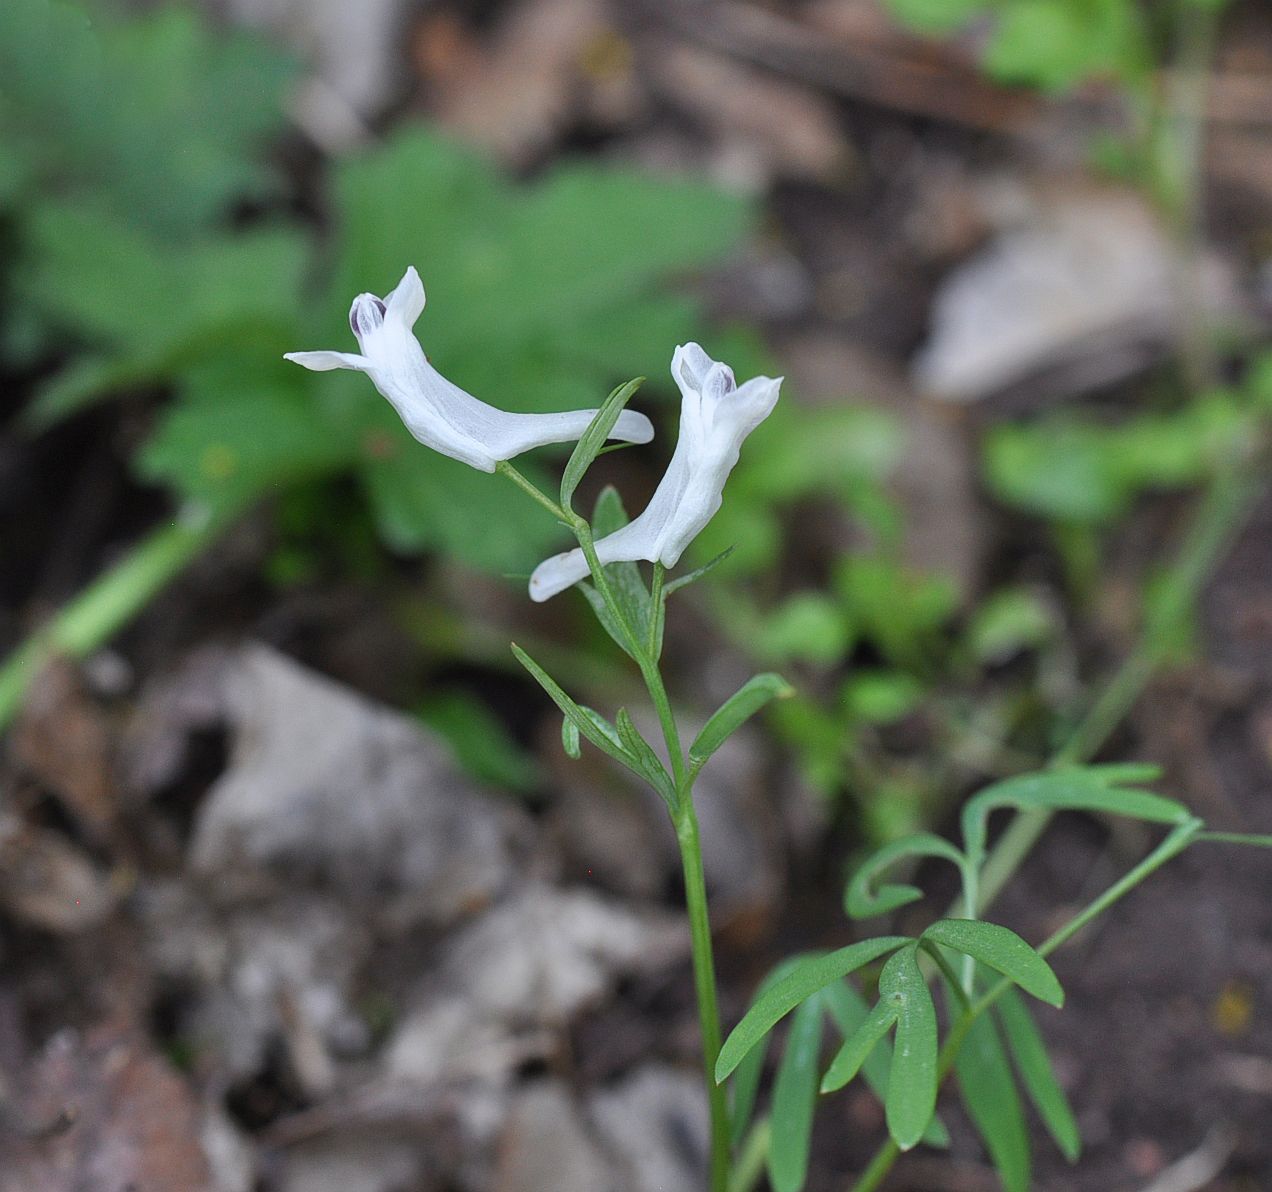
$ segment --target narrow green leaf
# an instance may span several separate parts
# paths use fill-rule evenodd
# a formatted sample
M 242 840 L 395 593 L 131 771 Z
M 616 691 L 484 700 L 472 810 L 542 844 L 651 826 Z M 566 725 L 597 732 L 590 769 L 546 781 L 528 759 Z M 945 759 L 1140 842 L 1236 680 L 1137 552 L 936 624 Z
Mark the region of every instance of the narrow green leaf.
M 562 726 L 562 745 L 567 756 L 574 760 L 579 760 L 581 756 L 580 733 L 577 724 L 568 717 L 563 717 Z
M 1010 1067 L 991 1016 L 983 1013 L 972 1024 L 955 1061 L 955 1071 L 964 1104 L 987 1148 L 1007 1192 L 1029 1192 L 1031 1177 L 1030 1149 L 1023 1111 Z
M 845 979 L 826 986 L 820 994 L 845 1041 L 864 1023 L 871 1011 L 870 1005 L 850 981 Z M 882 1105 L 886 1103 L 889 1075 L 892 1062 L 893 1049 L 888 1038 L 884 1037 L 879 1040 L 862 1065 L 861 1075 Z M 951 1144 L 948 1130 L 938 1115 L 933 1118 L 922 1139 L 925 1145 L 945 1149 Z
M 651 595 L 643 580 L 638 562 L 623 561 L 605 565 L 605 574 L 627 620 L 636 629 L 638 640 L 643 642 L 648 639 L 653 612 Z M 616 531 L 628 524 L 629 520 L 618 491 L 608 484 L 600 493 L 593 511 L 592 531 L 598 539 Z
M 613 612 L 600 593 L 591 582 L 581 581 L 576 585 L 586 598 L 595 616 L 610 638 L 630 657 L 637 660 L 630 643 L 627 632 L 619 620 L 614 616 Z
M 691 766 L 699 769 L 721 745 L 748 719 L 773 699 L 784 699 L 794 695 L 794 690 L 779 674 L 765 673 L 753 677 L 728 699 L 710 718 L 690 747 L 689 755 Z
M 983 854 L 986 841 L 988 816 L 995 809 L 1005 807 L 1098 812 L 1169 824 L 1184 823 L 1189 817 L 1189 811 L 1181 803 L 1148 792 L 1117 787 L 1118 782 L 1139 781 L 1146 772 L 1138 767 L 1074 767 L 1011 778 L 987 788 L 965 804 L 961 819 L 965 847 L 970 857 Z
M 664 600 L 674 593 L 702 578 L 714 570 L 731 556 L 736 549 L 736 546 L 729 546 L 706 563 L 690 572 L 666 583 L 663 590 L 663 596 Z
M 815 994 L 798 1007 L 794 1017 L 774 1086 L 771 1114 L 772 1133 L 768 1158 L 768 1170 L 774 1192 L 799 1192 L 806 1180 L 817 1091 L 823 1008 L 819 995 Z
M 879 982 L 880 1000 L 891 1002 L 897 1010 L 896 1037 L 885 1108 L 888 1132 L 901 1150 L 909 1150 L 921 1140 L 934 1116 L 937 1090 L 938 1034 L 935 1006 L 916 958 L 916 945 L 912 942 L 892 957 L 884 968 Z
M 578 442 L 563 472 L 560 494 L 562 509 L 571 510 L 573 495 L 586 472 L 605 444 L 622 410 L 643 382 L 644 378 L 636 378 L 615 388 L 609 395 Z
M 677 802 L 674 784 L 662 763 L 653 750 L 636 728 L 626 708 L 619 708 L 616 720 L 619 737 L 626 752 L 638 762 L 645 777 L 659 794 L 670 809 L 674 810 Z
M 872 889 L 872 883 L 886 869 L 902 859 L 933 857 L 943 858 L 962 868 L 965 863 L 964 855 L 952 844 L 930 833 L 916 833 L 892 842 L 877 850 L 857 871 L 845 892 L 845 910 L 851 918 L 865 918 L 884 914 L 921 898 L 923 893 L 916 887 L 906 884 L 885 884 Z
M 1038 999 L 1058 1007 L 1064 1003 L 1064 992 L 1052 969 L 1045 959 L 1017 934 L 998 924 L 962 919 L 944 919 L 929 926 L 922 937 L 970 956 L 1007 977 Z
M 641 777 L 646 777 L 637 760 L 626 752 L 617 731 L 595 712 L 580 706 L 536 663 L 516 643 L 512 643 L 511 648 L 514 655 L 536 680 L 580 734 L 597 747 Z
M 801 961 L 781 980 L 759 997 L 725 1041 L 716 1064 L 715 1077 L 719 1084 L 734 1070 L 742 1059 L 784 1015 L 818 990 L 911 941 L 903 937 L 881 937 L 863 941 L 821 956 L 813 956 Z
M 1025 1003 L 1014 990 L 1008 989 L 998 1002 L 997 1007 L 1010 1051 L 1026 1091 L 1049 1133 L 1069 1162 L 1076 1162 L 1081 1150 L 1081 1138 L 1075 1118 L 1067 1098 L 1056 1077 L 1042 1037 Z
M 771 1035 L 765 1035 L 757 1045 L 752 1048 L 735 1068 L 730 1081 L 729 1117 L 731 1142 L 735 1148 L 741 1144 L 750 1123 L 758 1093 L 766 1055 Z M 786 976 L 804 957 L 795 956 L 783 961 L 774 967 L 757 988 L 756 997 L 761 997 Z
M 820 1092 L 827 1093 L 835 1091 L 845 1086 L 855 1077 L 877 1045 L 891 1029 L 897 1020 L 899 1011 L 897 1005 L 889 999 L 882 999 L 860 1025 L 846 1040 L 834 1058 L 821 1083 Z

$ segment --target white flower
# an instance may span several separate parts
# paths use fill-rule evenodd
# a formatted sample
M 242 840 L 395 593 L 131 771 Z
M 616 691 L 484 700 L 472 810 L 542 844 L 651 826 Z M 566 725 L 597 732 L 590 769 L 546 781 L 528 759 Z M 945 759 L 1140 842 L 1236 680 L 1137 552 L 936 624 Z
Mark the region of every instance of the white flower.
M 576 440 L 583 434 L 597 411 L 583 410 L 555 413 L 511 413 L 486 404 L 444 378 L 431 366 L 412 330 L 425 305 L 425 292 L 415 267 L 409 267 L 398 286 L 383 299 L 366 292 L 355 297 L 348 318 L 363 354 L 316 351 L 286 353 L 285 358 L 314 371 L 348 368 L 365 372 L 382 395 L 392 404 L 413 436 L 427 446 L 485 472 L 494 472 L 497 463 L 542 445 Z M 653 426 L 643 414 L 624 410 L 609 437 L 643 444 L 653 438 Z
M 676 347 L 671 372 L 682 394 L 680 437 L 666 473 L 645 510 L 628 525 L 595 542 L 597 555 L 602 564 L 649 559 L 673 567 L 689 544 L 719 509 L 726 479 L 737 462 L 742 441 L 768 416 L 777 402 L 782 378 L 755 377 L 737 388 L 731 368 L 712 360 L 697 343 Z M 530 598 L 542 602 L 589 575 L 582 551 L 577 548 L 545 560 L 531 575 Z

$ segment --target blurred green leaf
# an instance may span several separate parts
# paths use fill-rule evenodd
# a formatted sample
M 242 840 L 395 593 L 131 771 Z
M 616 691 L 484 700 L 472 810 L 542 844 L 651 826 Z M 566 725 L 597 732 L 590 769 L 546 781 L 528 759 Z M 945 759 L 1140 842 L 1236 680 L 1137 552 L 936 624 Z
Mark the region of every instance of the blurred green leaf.
M 984 1013 L 974 1020 L 956 1057 L 955 1069 L 963 1102 L 986 1146 L 1006 1192 L 1029 1192 L 1031 1184 L 1031 1165 L 1029 1141 L 1022 1108 L 1011 1068 L 1005 1055 L 992 1017 Z
M 760 655 L 782 661 L 804 661 L 825 666 L 838 662 L 847 651 L 851 638 L 851 629 L 839 604 L 833 597 L 819 590 L 795 593 L 766 614 L 759 626 L 753 646 Z
M 1027 1092 L 1050 1134 L 1069 1162 L 1075 1162 L 1081 1151 L 1080 1133 L 1069 1102 L 1055 1075 L 1041 1035 L 1025 1003 L 1011 988 L 998 1000 L 997 1009 L 1016 1068 Z
M 1054 637 L 1057 628 L 1054 614 L 1035 593 L 1023 588 L 1007 588 L 993 593 L 982 602 L 972 615 L 967 634 L 969 648 L 978 662 L 994 665 L 1004 662 L 1022 650 L 1038 647 Z
M 774 1192 L 799 1192 L 806 1180 L 811 1143 L 812 1123 L 817 1096 L 824 1007 L 816 994 L 799 1006 L 794 1016 L 775 1082 L 771 1112 L 772 1134 L 768 1157 L 768 1169 Z
M 922 33 L 937 34 L 953 32 L 987 9 L 987 0 L 885 0 L 887 9 L 901 22 Z
M 264 163 L 263 148 L 283 127 L 282 100 L 297 71 L 291 58 L 251 33 L 212 27 L 194 12 L 174 6 L 134 19 L 121 19 L 100 3 L 87 7 L 51 0 L 6 0 L 0 7 L 0 136 L 17 150 L 48 194 L 92 193 L 122 219 L 174 241 L 228 214 L 231 202 L 267 196 L 277 188 L 276 178 Z
M 532 792 L 542 783 L 543 774 L 535 759 L 514 741 L 503 723 L 483 701 L 467 692 L 451 691 L 428 699 L 417 711 L 422 720 L 449 742 L 461 767 L 478 780 L 499 788 L 523 794 Z
M 868 724 L 883 725 L 894 723 L 911 714 L 920 706 L 924 693 L 924 687 L 918 680 L 902 671 L 879 669 L 862 669 L 854 672 L 845 682 L 841 690 L 842 705 L 852 719 Z

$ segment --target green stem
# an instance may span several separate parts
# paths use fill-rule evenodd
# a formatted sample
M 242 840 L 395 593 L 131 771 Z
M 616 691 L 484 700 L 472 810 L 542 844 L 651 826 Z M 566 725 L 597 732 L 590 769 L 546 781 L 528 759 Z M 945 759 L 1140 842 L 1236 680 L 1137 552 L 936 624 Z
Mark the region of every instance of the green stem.
M 0 666 L 0 729 L 9 723 L 21 706 L 25 693 L 44 665 L 54 656 L 82 659 L 101 647 L 128 622 L 199 553 L 217 539 L 240 509 L 212 514 L 201 511 L 185 510 L 169 523 L 153 531 L 115 565 L 60 609 L 47 624 L 27 638 Z
M 1091 921 L 1123 897 L 1158 869 L 1202 837 L 1202 820 L 1193 818 L 1178 826 L 1142 861 L 1100 895 L 1037 948 L 1040 955 L 1049 956 Z M 1009 978 L 1002 978 L 970 1006 L 954 1025 L 939 1051 L 937 1075 L 938 1088 L 952 1070 L 959 1051 L 973 1022 L 994 1005 L 1013 984 Z M 868 1167 L 852 1188 L 852 1192 L 873 1192 L 887 1175 L 901 1152 L 891 1137 L 879 1149 Z
M 709 1102 L 711 1130 L 709 1187 L 712 1192 L 726 1192 L 728 1186 L 730 1151 L 728 1112 L 724 1086 L 716 1083 L 714 1072 L 722 1041 L 705 879 L 696 813 L 691 798 L 684 798 L 676 825 L 684 876 L 686 906 L 690 922 L 694 972 L 701 1032 L 704 1069 Z
M 1198 833 L 1197 842 L 1226 843 L 1254 847 L 1272 848 L 1272 835 L 1264 835 L 1227 832 L 1206 832 Z
M 1169 585 L 1146 624 L 1139 644 L 1110 679 L 1092 707 L 1051 761 L 1053 767 L 1083 763 L 1095 755 L 1130 711 L 1168 655 L 1178 625 L 1196 603 L 1215 564 L 1225 554 L 1264 487 L 1253 473 L 1263 466 L 1257 462 L 1242 469 L 1224 471 L 1215 477 L 1195 512 L 1170 574 Z M 1018 814 L 992 849 L 979 878 L 978 909 L 983 913 L 1021 864 L 1052 819 L 1051 811 L 1032 810 Z
M 561 506 L 554 502 L 517 469 L 506 461 L 497 461 L 495 471 L 508 478 L 534 500 L 560 521 L 568 525 L 571 524 L 571 518 Z
M 596 553 L 591 527 L 584 518 L 556 504 L 506 461 L 496 468 L 573 531 L 590 569 L 592 580 L 610 615 L 622 629 L 629 655 L 636 661 L 660 722 L 672 769 L 677 798 L 673 819 L 681 855 L 687 913 L 690 921 L 693 967 L 702 1041 L 704 1069 L 710 1116 L 710 1192 L 727 1192 L 730 1163 L 730 1132 L 725 1092 L 713 1076 L 722 1041 L 708 905 L 698 823 L 692 796 L 693 775 L 689 770 L 671 704 L 658 666 L 655 630 L 646 641 L 629 620 Z M 655 620 L 662 603 L 663 568 L 655 563 L 653 590 Z

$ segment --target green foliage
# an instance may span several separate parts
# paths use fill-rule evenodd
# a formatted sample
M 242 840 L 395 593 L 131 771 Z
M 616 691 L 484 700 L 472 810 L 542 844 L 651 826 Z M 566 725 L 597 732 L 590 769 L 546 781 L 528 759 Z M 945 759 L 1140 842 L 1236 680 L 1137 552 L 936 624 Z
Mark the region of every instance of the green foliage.
M 1003 926 L 981 921 L 961 919 L 943 919 L 929 926 L 922 935 L 921 942 L 940 945 L 960 952 L 1007 977 L 1022 989 L 1049 1004 L 1058 1007 L 1063 1004 L 1064 994 L 1059 982 L 1049 964 L 1023 939 Z
M 1146 492 L 1190 487 L 1211 474 L 1250 439 L 1256 424 L 1247 399 L 1237 394 L 1216 391 L 1194 401 L 1174 413 L 1138 415 L 1116 426 L 1068 416 L 1051 417 L 1033 425 L 1006 424 L 993 429 L 985 443 L 985 475 L 992 491 L 1004 503 L 1028 513 L 1065 522 L 1107 523 L 1125 514 L 1135 500 Z
M 1081 1148 L 1073 1113 L 1055 1077 L 1041 1037 L 1017 989 L 1058 1008 L 1065 995 L 1045 955 L 1136 882 L 1121 881 L 1038 950 L 1004 926 L 977 919 L 940 918 L 913 940 L 890 936 L 864 940 L 832 953 L 788 959 L 761 986 L 754 1003 L 724 1042 L 715 1070 L 718 1082 L 738 1071 L 741 1097 L 749 1118 L 770 1030 L 792 1010 L 796 1017 L 780 1070 L 785 1073 L 780 1113 L 776 1089 L 772 1117 L 773 1179 L 790 1192 L 800 1189 L 810 1128 L 808 1080 L 823 1094 L 834 1094 L 860 1075 L 883 1101 L 889 1133 L 898 1148 L 946 1144 L 948 1135 L 934 1113 L 939 1080 L 953 1067 L 963 1101 L 1007 1189 L 1027 1192 L 1032 1166 L 1021 1088 L 1064 1154 L 1072 1160 Z M 1194 840 L 1200 824 L 1174 802 L 1133 788 L 1155 776 L 1153 768 L 1140 765 L 1086 766 L 1023 776 L 990 786 L 967 803 L 963 819 L 964 848 L 925 832 L 880 847 L 854 874 L 845 895 L 846 910 L 854 917 L 878 916 L 916 901 L 922 894 L 915 886 L 880 881 L 887 869 L 927 859 L 951 861 L 959 873 L 966 905 L 973 905 L 985 858 L 985 819 L 995 807 L 1070 809 L 1127 815 L 1176 827 L 1141 870 L 1141 877 Z M 809 1050 L 823 1012 L 832 1018 L 843 1040 L 818 1082 Z M 948 1035 L 942 1047 L 929 979 L 920 962 L 935 962 L 933 973 L 946 981 L 949 1009 Z M 873 1006 L 846 977 L 887 955 Z M 963 956 L 963 977 L 957 978 L 946 951 Z
M 1048 92 L 1063 92 L 1091 78 L 1113 78 L 1125 83 L 1139 83 L 1148 55 L 1147 30 L 1134 0 L 886 0 L 887 7 L 898 20 L 921 34 L 949 35 L 974 26 L 988 28 L 981 61 L 987 75 L 1003 83 L 1028 86 Z
M 401 553 L 437 549 L 491 571 L 527 570 L 553 544 L 556 527 L 511 491 L 419 446 L 361 374 L 308 374 L 278 359 L 289 349 L 347 346 L 344 312 L 355 292 L 391 288 L 407 263 L 419 263 L 433 300 L 419 330 L 435 362 L 453 380 L 506 409 L 530 411 L 592 406 L 619 374 L 665 375 L 671 345 L 699 333 L 697 304 L 667 290 L 667 282 L 721 257 L 751 226 L 750 206 L 698 183 L 656 180 L 630 170 L 567 163 L 532 185 L 513 185 L 479 157 L 420 130 L 407 130 L 331 170 L 327 252 L 306 227 L 272 220 L 231 228 L 234 204 L 268 202 L 282 191 L 262 152 L 283 130 L 282 95 L 295 74 L 291 60 L 250 35 L 213 33 L 191 13 L 172 10 L 127 20 L 47 0 L 14 0 L 0 11 L 0 160 L 11 166 L 0 199 L 14 214 L 18 253 L 9 283 L 18 315 L 6 329 L 9 352 L 54 352 L 63 361 L 26 413 L 39 428 L 98 400 L 143 389 L 172 393 L 138 462 L 143 476 L 213 510 L 235 509 L 296 482 L 351 470 L 358 476 L 384 544 Z
M 20 180 L 9 197 L 21 204 L 51 193 L 108 208 L 112 216 L 174 244 L 225 216 L 233 202 L 265 199 L 278 191 L 277 178 L 263 165 L 260 150 L 280 130 L 283 94 L 296 75 L 293 61 L 249 34 L 210 30 L 193 12 L 171 7 L 142 20 L 120 21 L 95 4 L 91 9 L 55 0 L 8 0 L 0 9 L 0 140 L 8 166 Z
M 818 990 L 910 942 L 900 937 L 881 937 L 848 946 L 828 954 L 806 958 L 796 963 L 782 980 L 775 982 L 753 1005 L 725 1041 L 716 1064 L 715 1075 L 718 1083 L 726 1079 L 751 1049 L 759 1043 L 779 1020 Z
M 691 768 L 699 770 L 738 728 L 774 699 L 786 699 L 794 694 L 794 689 L 778 674 L 766 673 L 752 677 L 711 716 L 690 746 L 689 757 Z
M 1076 1161 L 1081 1151 L 1081 1140 L 1073 1112 L 1053 1070 L 1043 1039 L 1024 1001 L 1013 990 L 1007 989 L 998 1003 L 997 1011 L 1016 1070 L 1027 1093 L 1056 1144 L 1070 1162 Z
M 819 994 L 814 994 L 800 1005 L 796 1011 L 774 1085 L 772 1108 L 772 1140 L 768 1157 L 768 1171 L 774 1192 L 798 1192 L 805 1182 L 811 1145 L 811 1134 L 817 1093 L 823 1023 L 823 1008 Z
M 421 719 L 449 742 L 459 764 L 474 777 L 496 789 L 531 794 L 543 781 L 542 771 L 536 760 L 512 739 L 503 723 L 482 700 L 466 692 L 452 691 L 429 698 L 418 710 Z
M 956 1059 L 955 1068 L 962 1099 L 989 1153 L 1006 1192 L 1029 1192 L 1031 1177 L 1031 1156 L 1023 1109 L 1018 1091 L 994 1021 L 989 1015 L 982 1015 L 972 1023 Z

